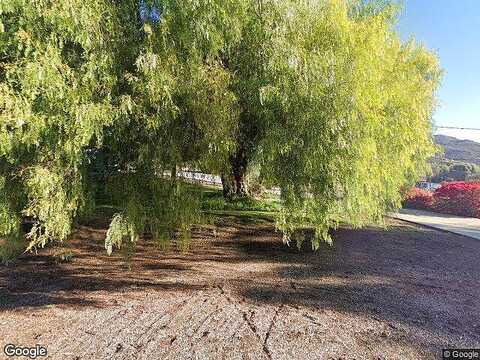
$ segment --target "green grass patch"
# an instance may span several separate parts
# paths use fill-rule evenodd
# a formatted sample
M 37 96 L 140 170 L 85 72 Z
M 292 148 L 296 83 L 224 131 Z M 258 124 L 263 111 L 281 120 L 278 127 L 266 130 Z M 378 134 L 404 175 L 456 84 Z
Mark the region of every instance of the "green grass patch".
M 278 211 L 280 207 L 279 201 L 276 199 L 267 197 L 257 198 L 250 197 L 234 199 L 230 201 L 224 199 L 222 191 L 213 189 L 202 189 L 201 196 L 202 210 L 207 211 L 222 211 L 251 212 L 270 213 Z
M 274 221 L 275 214 L 280 208 L 280 202 L 277 196 L 270 194 L 264 194 L 263 196 L 256 198 L 251 197 L 235 199 L 230 201 L 224 199 L 222 190 L 217 187 L 194 184 L 186 184 L 200 199 L 202 212 L 206 215 L 206 223 L 210 222 L 219 217 L 235 217 L 245 222 L 254 221 L 267 221 L 269 222 Z M 95 220 L 99 217 L 110 218 L 121 209 L 107 202 L 102 202 L 102 199 L 97 199 L 96 211 L 94 215 L 82 219 L 81 223 L 88 223 Z

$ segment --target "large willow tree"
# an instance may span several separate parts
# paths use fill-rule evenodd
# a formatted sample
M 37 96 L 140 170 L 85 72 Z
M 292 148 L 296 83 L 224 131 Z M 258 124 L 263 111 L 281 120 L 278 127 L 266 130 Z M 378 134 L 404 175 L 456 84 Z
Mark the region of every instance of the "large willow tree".
M 94 210 L 99 188 L 118 207 L 106 238 L 107 250 L 126 241 L 132 245 L 146 229 L 163 244 L 167 244 L 174 233 L 186 240 L 191 224 L 198 221 L 199 205 L 194 193 L 175 176 L 177 169 L 189 166 L 224 175 L 238 194 L 243 194 L 243 177 L 251 166 L 258 168 L 265 183 L 281 187 L 283 208 L 277 223 L 288 238 L 298 226 L 311 225 L 317 229 L 318 240 L 328 238 L 327 230 L 343 220 L 359 225 L 378 219 L 399 204 L 399 189 L 426 170 L 426 160 L 433 152 L 430 123 L 440 74 L 435 56 L 414 42 L 402 43 L 394 30 L 396 8 L 388 3 L 335 0 L 201 0 L 116 1 L 110 0 L 2 0 L 0 6 L 0 237 L 4 248 L 28 238 L 29 249 L 69 238 L 76 217 Z M 21 224 L 28 217 L 34 226 L 24 235 Z
M 333 1 L 262 2 L 262 6 L 256 6 L 233 57 L 231 68 L 235 76 L 233 83 L 241 108 L 236 149 L 230 160 L 236 182 L 241 181 L 242 173 L 251 164 L 258 166 L 268 184 L 280 186 L 282 192 L 283 208 L 278 224 L 288 239 L 291 233 L 301 224 L 315 226 L 317 237 L 314 246 L 322 239 L 329 240 L 328 229 L 344 220 L 358 226 L 374 221 L 381 221 L 387 211 L 397 209 L 400 203 L 400 188 L 413 182 L 426 171 L 426 161 L 435 150 L 431 133 L 431 117 L 436 104 L 435 93 L 441 74 L 436 56 L 412 41 L 403 44 L 394 28 L 399 7 L 386 1 L 377 2 Z M 241 159 L 241 171 L 236 174 L 237 159 Z

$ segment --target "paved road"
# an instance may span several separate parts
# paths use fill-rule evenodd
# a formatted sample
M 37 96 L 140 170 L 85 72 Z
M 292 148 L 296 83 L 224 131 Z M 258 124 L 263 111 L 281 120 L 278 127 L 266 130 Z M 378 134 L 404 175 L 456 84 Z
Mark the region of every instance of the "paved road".
M 402 209 L 398 214 L 394 214 L 393 217 L 402 220 L 451 232 L 480 240 L 480 219 L 476 218 L 468 218 L 451 215 L 441 214 L 420 210 L 406 209 Z

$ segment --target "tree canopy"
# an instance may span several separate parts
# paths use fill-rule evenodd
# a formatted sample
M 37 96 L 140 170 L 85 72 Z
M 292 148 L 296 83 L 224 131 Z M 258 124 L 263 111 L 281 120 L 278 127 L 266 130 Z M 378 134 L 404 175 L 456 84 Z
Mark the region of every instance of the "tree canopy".
M 257 168 L 265 184 L 281 187 L 282 208 L 277 223 L 287 241 L 297 227 L 315 226 L 317 236 L 314 246 L 321 240 L 329 240 L 328 229 L 344 220 L 358 226 L 381 219 L 385 212 L 400 206 L 399 188 L 415 181 L 427 168 L 426 160 L 435 152 L 431 137 L 431 116 L 436 104 L 435 93 L 441 76 L 436 55 L 412 41 L 403 43 L 394 29 L 398 8 L 388 1 L 324 0 L 172 0 L 144 1 L 80 0 L 3 0 L 0 4 L 0 235 L 9 244 L 27 237 L 29 249 L 69 238 L 77 216 L 94 210 L 100 188 L 119 211 L 113 219 L 105 241 L 108 252 L 125 241 L 133 244 L 146 229 L 165 246 L 175 231 L 187 240 L 191 225 L 199 220 L 199 201 L 194 191 L 174 175 L 179 168 L 197 168 L 233 179 L 239 188 L 248 169 Z M 20 225 L 26 217 L 34 223 L 25 235 Z

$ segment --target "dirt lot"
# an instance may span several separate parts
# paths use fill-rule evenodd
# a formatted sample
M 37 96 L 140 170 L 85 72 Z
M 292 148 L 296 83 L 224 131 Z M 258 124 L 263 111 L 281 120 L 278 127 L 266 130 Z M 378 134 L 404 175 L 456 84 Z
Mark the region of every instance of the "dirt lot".
M 359 230 L 344 228 L 336 230 L 334 247 L 323 246 L 317 253 L 285 246 L 271 224 L 266 222 L 255 223 L 232 217 L 219 220 L 216 227 L 205 227 L 195 231 L 191 249 L 186 255 L 175 251 L 161 252 L 145 241 L 140 244 L 130 270 L 118 254 L 108 258 L 104 249 L 105 223 L 80 227 L 73 241 L 77 254 L 70 263 L 57 263 L 48 251 L 26 256 L 13 265 L 0 267 L 0 346 L 10 343 L 21 345 L 45 344 L 52 359 L 385 359 L 439 359 L 443 347 L 480 347 L 480 241 L 421 228 L 395 221 L 389 230 L 374 228 Z

